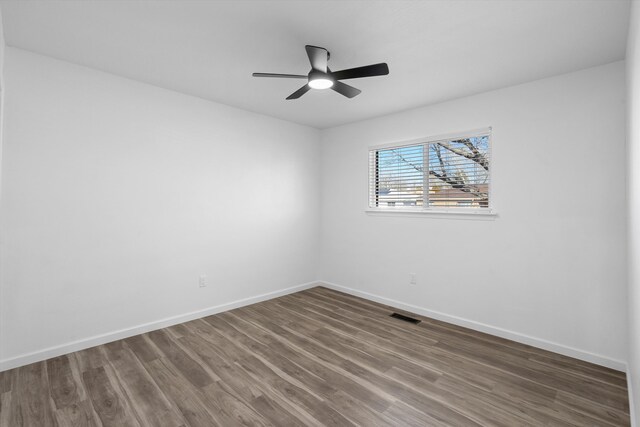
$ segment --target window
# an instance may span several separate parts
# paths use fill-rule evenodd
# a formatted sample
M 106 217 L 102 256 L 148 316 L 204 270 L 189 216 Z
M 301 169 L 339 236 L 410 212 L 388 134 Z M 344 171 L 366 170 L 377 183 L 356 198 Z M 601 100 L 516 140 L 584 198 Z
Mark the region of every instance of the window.
M 449 137 L 429 138 L 424 140 L 369 149 L 369 208 L 376 210 L 395 211 L 450 211 L 475 213 L 488 212 L 490 207 L 490 128 Z

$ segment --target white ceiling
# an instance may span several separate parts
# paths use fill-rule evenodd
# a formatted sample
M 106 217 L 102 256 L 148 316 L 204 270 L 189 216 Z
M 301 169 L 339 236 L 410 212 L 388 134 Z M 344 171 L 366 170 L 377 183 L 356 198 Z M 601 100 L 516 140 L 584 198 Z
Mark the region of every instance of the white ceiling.
M 324 128 L 624 59 L 630 4 L 627 0 L 535 0 L 313 1 L 12 1 L 1 1 L 6 44 L 184 93 L 319 128 Z M 268 72 L 306 74 L 310 68 L 304 49 L 305 43 L 325 47 L 331 52 L 330 67 L 334 70 L 387 61 L 391 74 L 387 76 L 346 81 L 364 92 L 351 100 L 329 90 L 309 92 L 299 100 L 288 101 L 284 98 L 304 84 L 304 80 L 252 78 L 251 72 Z

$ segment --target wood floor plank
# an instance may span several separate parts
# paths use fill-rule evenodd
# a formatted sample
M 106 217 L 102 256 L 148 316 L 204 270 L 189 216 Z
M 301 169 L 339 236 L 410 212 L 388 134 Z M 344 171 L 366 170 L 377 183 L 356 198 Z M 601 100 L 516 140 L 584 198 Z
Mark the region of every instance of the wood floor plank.
M 524 362 L 498 356 L 480 353 L 475 349 L 468 348 L 458 345 L 446 344 L 441 342 L 436 345 L 450 353 L 466 354 L 466 356 L 475 358 L 521 377 L 530 378 L 540 384 L 583 397 L 594 401 L 598 400 L 615 409 L 629 413 L 628 403 L 625 399 L 625 390 L 603 384 L 590 380 L 577 381 L 573 378 L 567 378 L 563 371 L 553 370 L 536 370 L 531 368 Z
M 213 381 L 200 365 L 196 362 L 172 340 L 170 336 L 162 330 L 158 330 L 148 333 L 149 338 L 183 375 L 193 384 L 198 387 L 205 387 L 213 383 Z
M 181 426 L 185 423 L 184 419 L 163 394 L 141 363 L 122 341 L 118 341 L 103 346 L 104 353 L 113 369 L 118 383 L 131 401 L 131 406 L 141 424 L 153 427 L 174 427 Z
M 510 376 L 490 366 L 480 364 L 473 360 L 463 358 L 458 355 L 438 350 L 434 346 L 415 347 L 415 343 L 420 341 L 415 339 L 408 341 L 398 337 L 390 338 L 374 337 L 370 334 L 362 337 L 357 333 L 353 333 L 353 328 L 342 319 L 336 321 L 312 309 L 282 303 L 278 305 L 290 311 L 290 316 L 299 316 L 299 322 L 292 323 L 290 327 L 300 330 L 309 322 L 317 324 L 319 329 L 323 323 L 328 324 L 327 328 L 355 337 L 359 337 L 363 342 L 368 342 L 385 349 L 402 355 L 415 363 L 425 362 L 427 369 L 443 372 L 447 372 L 453 375 L 459 373 L 464 376 L 465 380 L 491 391 L 496 384 L 498 379 L 507 382 L 517 382 L 519 387 L 528 387 L 529 391 L 533 393 L 543 392 L 549 394 L 552 399 L 555 395 L 555 390 L 530 382 L 523 381 L 521 378 Z M 336 314 L 335 318 L 340 319 Z
M 102 424 L 97 417 L 90 402 L 86 400 L 79 402 L 70 404 L 60 409 L 56 410 L 56 417 L 60 427 L 97 427 L 102 426 Z
M 8 391 L 0 394 L 0 426 L 19 425 L 18 423 L 12 423 L 12 404 L 11 400 L 13 395 Z
M 341 368 L 355 376 L 365 379 L 369 384 L 388 391 L 394 396 L 405 395 L 409 396 L 413 405 L 420 409 L 427 409 L 435 417 L 457 425 L 480 425 L 471 419 L 455 411 L 438 401 L 432 401 L 422 396 L 412 396 L 410 391 L 403 384 L 394 382 L 393 380 L 385 377 L 365 367 L 367 363 L 361 364 L 360 355 L 355 351 L 346 351 L 343 348 L 341 352 L 347 356 L 346 358 L 337 358 L 340 362 L 338 363 Z M 325 342 L 320 341 L 316 343 L 321 347 L 327 348 L 332 345 Z M 332 362 L 336 360 L 336 354 L 327 356 Z M 318 351 L 316 345 L 314 353 L 322 354 L 322 351 Z M 311 347 L 309 342 L 306 343 L 307 347 Z
M 100 346 L 96 347 L 93 347 L 70 354 L 69 357 L 73 356 L 76 360 L 77 365 L 81 373 L 82 373 L 88 370 L 93 369 L 104 366 L 107 362 L 105 357 L 101 350 Z
M 532 397 L 538 396 L 543 399 L 553 400 L 558 390 L 536 382 L 531 379 L 515 375 L 511 372 L 502 370 L 497 366 L 487 363 L 482 358 L 470 357 L 462 353 L 448 351 L 440 348 L 438 344 L 423 347 L 422 354 L 410 346 L 418 339 L 413 337 L 410 342 L 399 336 L 394 339 L 383 338 L 379 341 L 369 337 L 361 341 L 366 342 L 375 342 L 376 345 L 402 353 L 405 357 L 410 356 L 412 361 L 418 361 L 421 357 L 434 369 L 444 372 L 463 372 L 466 380 L 474 382 L 478 385 L 490 390 L 494 389 L 498 383 L 508 389 L 511 385 L 518 390 L 523 389 Z M 283 308 L 299 313 L 304 313 L 305 318 L 309 321 L 315 321 L 319 324 L 326 323 L 334 330 L 344 332 L 349 330 L 348 320 L 338 314 L 332 314 L 326 310 L 320 310 L 314 306 L 306 307 L 303 302 L 293 306 L 286 303 L 279 303 Z M 298 327 L 297 323 L 291 327 Z M 394 344 L 388 344 L 390 340 Z
M 206 404 L 201 395 L 202 392 L 191 386 L 189 382 L 180 376 L 176 369 L 167 361 L 163 359 L 156 359 L 147 363 L 147 369 L 167 397 L 171 399 L 179 409 L 189 425 L 194 427 L 219 426 L 224 426 L 224 418 L 216 415 L 218 408 L 209 408 Z
M 297 406 L 304 408 L 310 415 L 322 425 L 331 426 L 349 426 L 354 425 L 338 412 L 330 407 L 327 403 L 284 379 L 253 355 L 238 362 L 255 380 L 261 379 L 266 381 L 273 391 L 290 400 Z
M 0 372 L 0 394 L 12 391 L 15 386 L 16 377 L 17 369 L 12 369 L 14 370 L 9 370 Z
M 242 318 L 236 316 L 232 313 L 228 313 L 228 318 L 235 324 L 243 324 L 241 329 L 248 332 L 251 336 L 258 337 L 266 346 L 259 354 L 268 359 L 284 371 L 297 378 L 302 382 L 309 385 L 337 411 L 356 422 L 366 420 L 368 425 L 374 423 L 374 419 L 380 425 L 392 424 L 381 414 L 391 403 L 357 383 L 341 376 L 333 370 L 325 366 L 299 354 L 275 338 L 275 335 L 268 333 L 272 330 L 268 328 L 261 330 L 256 326 L 252 326 L 251 322 L 246 321 L 247 317 L 254 319 L 246 310 L 239 310 L 242 314 Z M 285 355 L 287 359 L 273 358 L 271 354 Z M 358 415 L 349 416 L 352 412 Z M 333 387 L 326 387 L 329 383 Z
M 133 351 L 137 358 L 143 362 L 150 362 L 158 359 L 162 356 L 161 352 L 157 348 L 148 338 L 148 334 L 143 334 L 128 338 L 122 341 Z
M 585 414 L 608 425 L 617 426 L 624 425 L 629 415 L 597 402 L 585 400 L 570 393 L 559 391 L 555 402 L 560 405 Z
M 507 426 L 630 426 L 626 374 L 614 370 L 433 319 L 406 313 L 423 321 L 414 326 L 388 316 L 397 309 L 323 287 L 315 288 L 66 355 L 0 373 L 0 427 L 45 426 L 131 426 L 136 427 L 245 426 Z
M 573 360 L 566 360 L 550 358 L 546 355 L 539 354 L 528 357 L 530 361 L 537 364 L 544 365 L 547 369 L 564 371 L 575 376 L 580 376 L 588 380 L 598 381 L 607 384 L 623 389 L 626 389 L 627 385 L 626 377 L 622 377 L 618 375 L 614 375 L 610 374 L 610 371 L 605 371 L 581 364 L 574 363 Z
M 189 326 L 199 332 L 199 336 L 193 335 L 184 336 L 179 340 L 196 351 L 201 360 L 213 370 L 220 374 L 220 381 L 232 390 L 237 396 L 256 410 L 274 425 L 301 426 L 306 424 L 311 415 L 299 413 L 290 403 L 269 392 L 269 387 L 256 381 L 236 363 L 237 357 L 228 357 L 228 353 L 219 352 L 219 348 L 209 341 L 202 338 L 201 334 L 209 335 L 209 331 L 201 329 L 194 325 Z M 201 326 L 207 325 L 204 321 Z
M 364 402 L 370 407 L 377 411 L 382 412 L 388 408 L 392 401 L 387 399 L 377 394 L 361 384 L 341 375 L 336 371 L 335 366 L 321 363 L 300 353 L 296 348 L 291 346 L 294 342 L 287 338 L 289 335 L 286 330 L 274 323 L 269 321 L 252 310 L 242 309 L 243 317 L 249 319 L 256 324 L 271 332 L 273 337 L 280 343 L 270 342 L 269 346 L 279 352 L 284 353 L 315 375 L 328 381 L 341 391 Z
M 139 427 L 140 425 L 137 420 L 124 396 L 117 393 L 106 372 L 103 366 L 86 370 L 83 374 L 83 380 L 93 407 L 101 421 L 104 427 L 114 427 L 118 426 L 129 427 Z
M 49 384 L 46 367 L 46 362 L 38 362 L 18 368 L 17 383 L 15 393 L 12 389 L 12 399 L 20 408 L 22 425 L 27 426 L 36 426 L 40 425 L 53 426 L 57 426 L 58 424 L 54 415 L 54 411 L 48 390 Z
M 46 361 L 50 389 L 49 393 L 54 402 L 57 409 L 61 409 L 79 403 L 80 399 L 78 390 L 78 386 L 71 367 L 70 358 L 66 355 L 53 358 Z
M 414 427 L 422 427 L 426 426 L 435 427 L 449 427 L 449 425 L 443 422 L 437 420 L 426 414 L 415 409 L 401 401 L 397 401 L 388 408 L 383 414 L 396 422 L 393 424 L 397 426 Z
M 275 426 L 284 426 L 299 427 L 308 425 L 298 418 L 291 412 L 279 405 L 275 400 L 264 395 L 261 395 L 256 397 L 249 402 L 250 406 L 268 420 Z
M 426 380 L 396 367 L 392 367 L 385 373 L 387 377 L 391 378 L 400 383 L 435 401 L 443 403 L 450 408 L 456 408 L 465 416 L 481 425 L 508 426 L 524 425 L 524 420 L 519 420 L 511 414 L 505 412 L 501 407 L 494 405 L 492 411 L 486 411 L 486 404 L 478 400 L 472 395 L 461 395 L 457 393 L 448 391 L 440 387 L 431 381 Z
M 500 348 L 507 347 L 511 351 L 524 352 L 536 359 L 543 358 L 556 367 L 569 367 L 573 369 L 590 371 L 590 378 L 601 378 L 605 381 L 615 377 L 617 381 L 622 380 L 622 386 L 626 388 L 626 373 L 587 362 L 506 339 L 437 320 L 409 313 L 410 316 L 417 317 L 423 320 L 419 328 L 432 330 L 436 328 L 448 335 L 454 334 L 463 337 L 467 340 L 478 341 Z M 392 307 L 359 298 L 348 294 L 324 287 L 317 287 L 309 290 L 310 293 L 331 297 L 339 300 L 350 305 L 384 315 L 397 310 Z
M 475 375 L 477 380 L 479 375 L 478 370 L 482 369 L 487 371 L 484 366 L 478 366 L 461 364 L 460 366 L 456 366 L 450 374 L 455 376 L 456 375 L 461 374 L 465 381 L 465 382 L 469 382 L 469 377 Z M 525 390 L 530 393 L 540 393 L 540 389 L 545 390 L 543 391 L 549 390 L 553 392 L 545 401 L 546 404 L 550 404 L 555 396 L 555 391 L 543 388 L 534 383 L 525 383 Z M 480 384 L 481 387 L 486 387 L 487 382 L 474 380 L 469 383 L 475 385 Z M 505 374 L 499 371 L 493 371 L 493 375 L 505 377 Z M 302 322 L 295 322 L 290 325 L 291 328 L 297 328 Z M 521 379 L 517 377 L 513 378 L 514 379 L 508 378 L 513 382 L 521 381 Z M 449 358 L 453 355 L 447 354 L 442 356 L 443 359 Z M 490 390 L 496 384 L 491 382 L 492 386 L 486 389 Z M 313 331 L 306 334 L 308 336 L 312 336 L 314 332 Z M 311 343 L 305 343 L 305 346 L 311 347 Z M 378 345 L 383 346 L 383 343 L 377 343 Z M 314 349 L 317 353 L 320 350 Z
M 503 413 L 509 413 L 513 420 L 511 424 L 520 425 L 524 421 L 526 425 L 543 425 L 555 420 L 545 414 L 530 410 L 523 409 L 520 401 L 516 399 L 504 396 L 493 391 L 488 391 L 463 380 L 456 376 L 446 374 L 436 380 L 435 384 L 445 393 L 450 392 L 458 396 L 463 397 L 469 396 L 477 402 L 487 407 L 500 409 Z M 545 405 L 552 405 L 553 401 L 546 401 Z
M 338 389 L 330 398 L 339 412 L 356 425 L 377 426 L 393 426 L 398 425 L 396 421 L 386 415 L 382 412 L 378 412 L 362 402 L 362 400 L 356 398 L 352 395 Z
M 286 396 L 298 406 L 302 407 L 318 421 L 324 425 L 352 425 L 352 423 L 331 407 L 313 391 L 309 391 L 307 386 L 280 371 L 273 366 L 257 355 L 241 358 L 237 363 L 243 367 L 253 378 L 263 380 L 275 391 Z M 229 344 L 233 346 L 240 352 L 244 352 L 241 342 L 243 338 L 241 334 L 227 323 L 218 318 L 210 317 L 204 319 L 229 340 Z
M 226 420 L 222 425 L 237 425 L 263 427 L 272 425 L 260 414 L 240 399 L 222 382 L 216 382 L 203 388 L 203 391 L 207 398 L 207 403 L 211 404 L 218 409 L 218 414 L 224 415 Z

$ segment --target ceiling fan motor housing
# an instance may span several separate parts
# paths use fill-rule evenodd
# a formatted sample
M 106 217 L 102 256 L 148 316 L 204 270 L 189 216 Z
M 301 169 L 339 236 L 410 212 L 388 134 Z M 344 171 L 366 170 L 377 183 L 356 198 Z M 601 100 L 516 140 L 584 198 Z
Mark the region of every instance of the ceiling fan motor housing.
M 319 79 L 334 80 L 330 75 L 329 73 L 324 73 L 320 71 L 315 70 L 311 70 L 308 75 L 309 82 L 310 81 Z

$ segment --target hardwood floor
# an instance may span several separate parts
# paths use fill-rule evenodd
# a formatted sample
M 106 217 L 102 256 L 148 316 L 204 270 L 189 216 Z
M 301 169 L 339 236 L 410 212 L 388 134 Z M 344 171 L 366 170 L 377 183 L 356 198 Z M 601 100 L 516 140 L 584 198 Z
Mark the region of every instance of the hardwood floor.
M 568 426 L 624 426 L 630 423 L 625 374 L 609 369 L 423 317 L 417 326 L 389 317 L 389 307 L 320 287 L 0 373 L 0 426 L 233 426 L 237 425 L 276 426 L 360 425 L 365 426 L 522 426 L 539 425 Z

